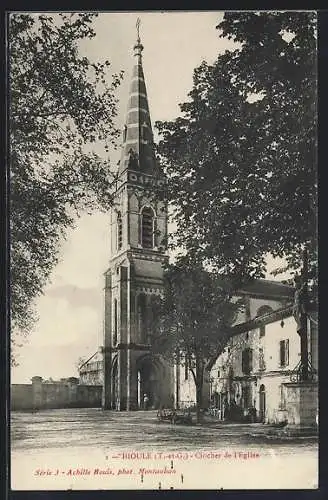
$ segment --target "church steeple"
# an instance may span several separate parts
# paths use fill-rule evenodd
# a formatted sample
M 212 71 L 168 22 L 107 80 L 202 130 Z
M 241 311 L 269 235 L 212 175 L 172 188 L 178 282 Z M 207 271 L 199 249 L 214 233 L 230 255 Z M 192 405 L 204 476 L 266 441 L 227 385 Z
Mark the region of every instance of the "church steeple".
M 140 26 L 140 19 L 138 18 L 136 26 L 137 28 L 137 40 L 134 46 L 134 54 L 135 62 L 132 73 L 132 79 L 130 87 L 126 119 L 123 134 L 122 152 L 119 169 L 120 175 L 127 169 L 143 172 L 143 173 L 153 175 L 158 172 L 158 167 L 155 156 L 154 150 L 153 135 L 149 111 L 148 101 L 142 63 L 142 52 L 144 48 L 141 43 L 139 30 Z
M 103 375 L 104 379 L 102 407 L 107 409 L 134 410 L 142 407 L 142 398 L 144 393 L 148 394 L 151 406 L 157 407 L 160 403 L 167 407 L 170 403 L 172 391 L 170 369 L 162 369 L 162 361 L 155 370 L 151 366 L 153 355 L 150 343 L 152 338 L 151 326 L 157 310 L 158 299 L 163 292 L 163 268 L 168 259 L 166 252 L 167 228 L 167 205 L 165 195 L 166 176 L 156 162 L 146 89 L 142 65 L 143 46 L 140 39 L 139 31 L 140 21 L 137 20 L 137 39 L 134 49 L 134 63 L 122 149 L 122 155 L 119 168 L 120 179 L 114 194 L 114 202 L 110 209 L 110 242 L 109 268 L 106 273 L 105 288 L 104 348 Z M 153 373 L 156 384 L 150 378 Z

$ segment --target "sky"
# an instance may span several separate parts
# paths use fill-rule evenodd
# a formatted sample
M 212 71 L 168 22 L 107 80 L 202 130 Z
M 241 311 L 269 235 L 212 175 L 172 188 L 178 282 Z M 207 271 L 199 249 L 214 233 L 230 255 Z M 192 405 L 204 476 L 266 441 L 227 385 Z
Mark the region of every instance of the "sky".
M 91 356 L 102 343 L 103 315 L 103 274 L 109 265 L 109 214 L 104 214 L 84 215 L 68 235 L 61 249 L 61 258 L 42 297 L 37 302 L 38 321 L 33 331 L 20 349 L 17 356 L 18 366 L 12 369 L 11 383 L 28 383 L 34 375 L 56 379 L 77 375 L 77 363 L 79 359 Z M 116 121 L 122 129 L 124 123 L 131 72 L 133 64 L 133 48 L 136 38 L 136 18 L 141 18 L 140 36 L 144 46 L 143 64 L 152 123 L 158 120 L 173 120 L 179 115 L 179 103 L 186 101 L 192 86 L 193 69 L 205 60 L 211 64 L 221 52 L 234 47 L 232 42 L 221 39 L 215 27 L 223 16 L 223 12 L 139 12 L 127 13 L 99 13 L 94 23 L 96 37 L 80 44 L 80 52 L 92 61 L 107 59 L 111 61 L 111 72 L 125 71 L 124 79 L 117 93 L 119 100 L 119 114 Z M 119 155 L 119 151 L 112 153 L 113 164 L 117 163 Z

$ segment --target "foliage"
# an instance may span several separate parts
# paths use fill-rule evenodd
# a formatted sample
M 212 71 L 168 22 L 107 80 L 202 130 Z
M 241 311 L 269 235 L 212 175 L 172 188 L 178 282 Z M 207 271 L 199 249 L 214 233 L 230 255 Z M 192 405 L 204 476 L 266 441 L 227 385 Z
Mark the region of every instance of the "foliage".
M 155 329 L 161 333 L 153 341 L 153 349 L 155 353 L 160 353 L 172 361 L 185 360 L 192 374 L 196 388 L 198 411 L 202 406 L 202 397 L 203 385 L 207 374 L 206 370 L 218 356 L 228 340 L 230 327 L 236 317 L 238 310 L 242 307 L 239 301 L 232 301 L 232 290 L 229 284 L 214 278 L 211 274 L 199 267 L 192 265 L 187 259 L 181 258 L 173 265 L 168 265 L 164 277 L 164 291 L 159 312 L 157 316 L 159 324 Z
M 40 15 L 11 13 L 9 23 L 10 159 L 11 315 L 13 330 L 28 332 L 34 320 L 33 300 L 41 294 L 53 268 L 58 261 L 60 245 L 68 228 L 72 227 L 76 218 L 83 210 L 106 209 L 110 205 L 113 179 L 108 163 L 91 151 L 92 142 L 101 142 L 105 150 L 115 143 L 117 132 L 114 122 L 117 104 L 115 92 L 123 74 L 108 76 L 109 61 L 93 64 L 85 57 L 79 56 L 79 44 L 84 40 L 93 38 L 95 33 L 92 27 L 94 14 L 68 14 Z
M 316 13 L 308 12 L 227 12 L 219 26 L 221 37 L 232 39 L 237 45 L 236 49 L 220 55 L 212 66 L 204 62 L 194 71 L 194 83 L 187 102 L 181 105 L 182 116 L 171 122 L 158 122 L 157 126 L 162 137 L 158 150 L 170 179 L 169 197 L 176 210 L 174 218 L 177 225 L 177 245 L 183 247 L 194 260 L 209 262 L 215 269 L 228 275 L 263 277 L 266 269 L 266 254 L 287 259 L 287 269 L 297 271 L 301 264 L 303 247 L 308 246 L 310 257 L 310 276 L 316 273 L 317 220 L 316 134 Z

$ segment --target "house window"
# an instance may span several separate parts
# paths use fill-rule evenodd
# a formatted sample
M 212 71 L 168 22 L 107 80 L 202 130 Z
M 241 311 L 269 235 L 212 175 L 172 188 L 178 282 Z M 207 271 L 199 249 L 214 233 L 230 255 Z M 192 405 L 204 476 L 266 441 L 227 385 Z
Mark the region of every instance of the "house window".
M 118 212 L 117 215 L 117 247 L 119 251 L 122 247 L 122 219 L 121 212 Z
M 243 386 L 242 389 L 242 402 L 243 408 L 248 408 L 252 406 L 251 390 L 250 386 Z
M 141 216 L 141 243 L 144 248 L 154 248 L 154 214 L 153 210 L 149 207 L 145 207 L 142 211 Z
M 250 374 L 250 373 L 252 370 L 253 352 L 251 348 L 247 348 L 242 351 L 242 372 L 246 375 Z
M 285 367 L 289 365 L 289 339 L 285 340 L 281 340 L 280 343 L 280 365 L 281 367 Z
M 263 348 L 259 348 L 259 370 L 261 371 L 265 370 L 266 366 L 265 368 L 264 352 Z
M 184 373 L 185 377 L 185 381 L 189 380 L 188 379 L 189 371 L 189 364 L 187 355 L 185 355 L 185 366 L 184 364 L 185 371 L 185 375 Z
M 118 314 L 117 303 L 117 299 L 114 299 L 114 327 L 113 344 L 115 345 L 117 344 L 118 330 Z
M 260 338 L 265 336 L 265 325 L 261 325 L 259 330 L 260 332 Z

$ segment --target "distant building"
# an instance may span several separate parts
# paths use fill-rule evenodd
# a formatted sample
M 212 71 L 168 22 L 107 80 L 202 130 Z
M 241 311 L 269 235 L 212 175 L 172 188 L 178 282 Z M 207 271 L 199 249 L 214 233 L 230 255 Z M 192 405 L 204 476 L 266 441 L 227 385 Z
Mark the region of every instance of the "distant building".
M 89 358 L 83 363 L 79 367 L 79 380 L 81 384 L 90 385 L 103 385 L 103 356 L 99 350 Z

